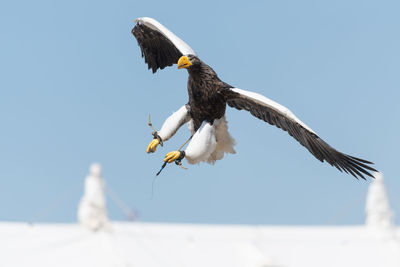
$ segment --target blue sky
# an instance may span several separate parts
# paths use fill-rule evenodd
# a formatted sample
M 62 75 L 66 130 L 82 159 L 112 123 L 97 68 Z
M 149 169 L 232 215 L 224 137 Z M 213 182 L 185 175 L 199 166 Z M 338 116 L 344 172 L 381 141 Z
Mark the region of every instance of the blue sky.
M 107 184 L 133 209 L 138 212 L 138 220 L 160 222 L 236 223 L 259 224 L 361 224 L 364 220 L 364 199 L 370 181 L 359 181 L 317 160 L 285 132 L 260 121 L 243 111 L 227 110 L 231 133 L 238 142 L 236 155 L 229 155 L 212 166 L 205 164 L 190 166 L 186 171 L 174 166 L 168 166 L 156 182 L 153 199 L 151 195 L 152 181 L 166 153 L 179 147 L 190 135 L 184 126 L 177 135 L 155 154 L 147 155 L 145 150 L 151 138 L 151 130 L 147 125 L 148 113 L 152 115 L 153 125 L 160 127 L 166 117 L 187 102 L 187 72 L 171 67 L 153 75 L 145 65 L 136 42 L 130 32 L 136 17 L 147 16 L 155 18 L 184 40 L 228 83 L 243 89 L 258 92 L 286 106 L 330 144 L 342 152 L 373 161 L 384 174 L 392 205 L 396 212 L 400 212 L 400 177 L 397 170 L 400 126 L 400 75 L 399 1 L 262 1 L 258 2 L 204 1 L 10 1 L 0 3 L 0 70 L 1 74 L 0 85 L 0 220 L 25 221 L 71 222 L 76 220 L 76 210 L 90 162 L 102 163 Z M 125 216 L 110 200 L 109 205 L 111 219 L 126 220 Z

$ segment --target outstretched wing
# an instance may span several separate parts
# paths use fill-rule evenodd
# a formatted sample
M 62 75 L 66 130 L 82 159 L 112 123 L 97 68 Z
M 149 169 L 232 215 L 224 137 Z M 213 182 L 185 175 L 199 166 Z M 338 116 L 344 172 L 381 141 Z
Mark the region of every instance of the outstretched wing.
M 152 69 L 154 74 L 158 69 L 162 69 L 177 63 L 179 58 L 184 55 L 190 55 L 188 54 L 196 55 L 194 51 L 183 41 L 156 20 L 146 17 L 135 19 L 136 24 L 132 31 L 132 33 L 137 40 L 142 52 L 142 57 L 144 57 L 149 69 Z
M 278 127 L 287 132 L 305 147 L 318 159 L 322 162 L 325 160 L 331 165 L 335 167 L 339 170 L 350 174 L 357 178 L 361 177 L 365 179 L 364 174 L 373 177 L 370 171 L 377 171 L 368 165 L 373 163 L 368 161 L 344 154 L 333 148 L 319 137 L 314 131 L 296 117 L 290 110 L 279 104 L 259 94 L 236 88 L 229 88 L 225 92 L 228 105 L 239 110 L 246 110 L 256 117 Z

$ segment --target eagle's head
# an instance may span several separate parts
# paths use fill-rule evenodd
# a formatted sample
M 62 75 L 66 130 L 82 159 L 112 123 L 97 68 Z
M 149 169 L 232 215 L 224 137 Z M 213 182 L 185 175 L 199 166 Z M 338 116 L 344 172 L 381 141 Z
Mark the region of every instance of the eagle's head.
M 201 61 L 197 56 L 193 55 L 184 55 L 186 56 L 181 56 L 178 61 L 178 69 L 187 68 L 196 68 L 196 67 L 201 65 L 202 62 Z

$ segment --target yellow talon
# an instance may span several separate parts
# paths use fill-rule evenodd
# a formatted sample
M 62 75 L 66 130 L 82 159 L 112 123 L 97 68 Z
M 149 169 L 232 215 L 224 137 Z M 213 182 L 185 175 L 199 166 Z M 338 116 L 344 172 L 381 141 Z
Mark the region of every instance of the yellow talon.
M 171 163 L 178 159 L 179 159 L 180 155 L 181 157 L 181 152 L 179 151 L 174 151 L 170 152 L 165 156 L 164 161 L 165 162 Z
M 156 151 L 157 147 L 158 146 L 160 142 L 159 139 L 153 139 L 148 146 L 146 151 L 147 153 L 151 153 Z

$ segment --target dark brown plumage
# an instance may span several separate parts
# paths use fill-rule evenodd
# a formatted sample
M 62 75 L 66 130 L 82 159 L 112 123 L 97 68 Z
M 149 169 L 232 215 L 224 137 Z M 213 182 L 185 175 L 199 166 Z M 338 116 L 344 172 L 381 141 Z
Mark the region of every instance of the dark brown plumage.
M 243 109 L 249 111 L 254 116 L 288 132 L 290 136 L 294 137 L 298 142 L 309 150 L 316 158 L 322 162 L 325 160 L 331 165 L 335 167 L 339 170 L 350 174 L 357 178 L 358 177 L 365 179 L 364 174 L 373 177 L 369 171 L 376 171 L 375 169 L 365 164 L 374 164 L 368 161 L 347 155 L 340 152 L 333 148 L 313 132 L 311 132 L 295 121 L 292 120 L 278 111 L 239 94 L 228 90 L 226 94 L 228 99 L 227 104 L 231 107 L 241 110 Z
M 144 57 L 149 69 L 153 69 L 152 70 L 154 74 L 158 69 L 163 69 L 168 66 L 172 66 L 172 65 L 177 63 L 178 59 L 183 55 L 172 43 L 171 41 L 159 32 L 154 30 L 147 26 L 143 24 L 137 24 L 131 31 L 137 40 L 139 46 L 141 47 L 142 57 Z
M 189 103 L 191 116 L 195 123 L 195 129 L 196 131 L 203 121 L 211 121 L 221 118 L 225 114 L 226 104 L 239 110 L 246 110 L 256 117 L 287 132 L 304 146 L 318 159 L 322 162 L 325 160 L 330 164 L 339 170 L 351 174 L 355 177 L 360 177 L 365 179 L 365 175 L 372 176 L 368 171 L 376 171 L 375 169 L 365 164 L 373 164 L 371 162 L 344 154 L 336 150 L 320 138 L 315 133 L 311 132 L 296 122 L 285 116 L 280 112 L 259 102 L 253 100 L 231 90 L 232 86 L 220 80 L 214 70 L 195 56 L 189 55 L 188 57 L 193 65 L 187 68 L 189 74 L 188 81 Z
M 188 104 L 190 108 L 190 114 L 194 122 L 194 127 L 195 131 L 198 129 L 203 121 L 208 121 L 212 123 L 215 119 L 219 119 L 225 114 L 226 106 L 226 101 L 224 91 L 232 87 L 220 80 L 214 70 L 194 55 L 189 55 L 188 57 L 192 64 L 187 70 L 189 75 L 188 80 L 188 91 L 189 99 Z
M 342 153 L 333 148 L 323 140 L 289 111 L 280 105 L 260 95 L 235 88 L 219 79 L 215 71 L 196 56 L 190 53 L 182 53 L 183 49 L 193 51 L 180 42 L 184 41 L 173 39 L 177 36 L 172 35 L 151 19 L 146 18 L 146 22 L 152 25 L 152 28 L 140 23 L 133 28 L 132 33 L 136 37 L 146 63 L 154 71 L 176 63 L 181 56 L 185 55 L 189 62 L 188 66 L 184 66 L 188 72 L 188 91 L 189 99 L 188 104 L 190 116 L 194 123 L 195 132 L 205 120 L 211 123 L 216 119 L 222 118 L 225 114 L 226 104 L 239 110 L 246 110 L 256 117 L 287 132 L 312 153 L 321 162 L 325 161 L 339 170 L 348 173 L 357 178 L 373 177 L 371 172 L 377 170 L 367 165 L 374 163 Z

